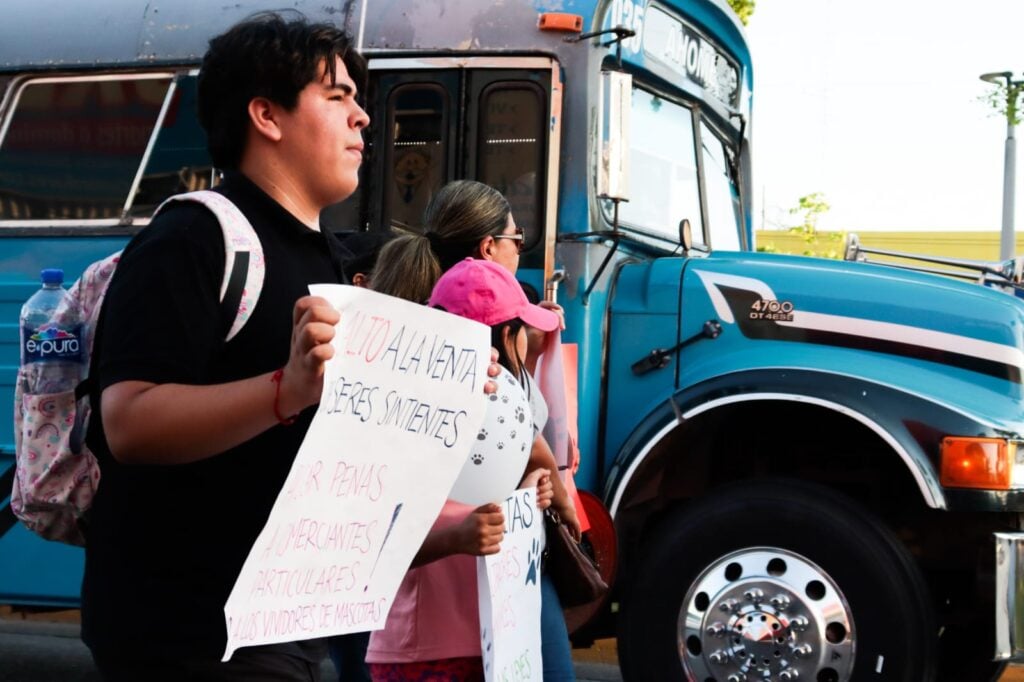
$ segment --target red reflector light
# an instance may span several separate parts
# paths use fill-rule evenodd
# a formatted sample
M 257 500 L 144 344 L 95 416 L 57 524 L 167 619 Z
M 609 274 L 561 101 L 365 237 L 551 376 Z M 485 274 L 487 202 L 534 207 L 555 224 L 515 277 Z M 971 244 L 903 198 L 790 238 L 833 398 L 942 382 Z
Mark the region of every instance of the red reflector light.
M 949 437 L 943 439 L 941 446 L 941 462 L 940 483 L 946 487 L 1005 490 L 1011 488 L 1013 464 L 1016 456 L 1016 445 L 1003 439 L 989 438 Z
M 566 13 L 548 12 L 539 15 L 538 28 L 543 31 L 559 31 L 581 33 L 583 25 L 583 16 Z

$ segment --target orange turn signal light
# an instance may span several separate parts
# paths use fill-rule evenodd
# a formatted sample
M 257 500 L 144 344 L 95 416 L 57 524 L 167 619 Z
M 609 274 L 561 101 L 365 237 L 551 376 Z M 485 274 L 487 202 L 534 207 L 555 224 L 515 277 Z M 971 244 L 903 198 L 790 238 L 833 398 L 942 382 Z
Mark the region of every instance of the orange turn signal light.
M 1005 490 L 1011 488 L 1013 467 L 1016 457 L 1016 443 L 997 438 L 945 437 L 941 444 L 941 463 L 940 482 L 944 487 Z
M 579 15 L 566 13 L 550 12 L 539 14 L 538 29 L 544 31 L 559 31 L 581 33 L 583 25 L 583 17 Z

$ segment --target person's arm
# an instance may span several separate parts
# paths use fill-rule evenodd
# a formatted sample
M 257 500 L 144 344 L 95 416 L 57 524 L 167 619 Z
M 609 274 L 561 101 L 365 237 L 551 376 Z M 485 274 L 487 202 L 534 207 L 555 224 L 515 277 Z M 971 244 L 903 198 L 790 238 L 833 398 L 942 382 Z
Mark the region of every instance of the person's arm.
M 505 529 L 504 516 L 500 506 L 494 503 L 488 503 L 477 508 L 458 524 L 430 531 L 413 560 L 411 568 L 419 567 L 455 554 L 463 554 L 479 556 L 493 555 L 499 552 Z
M 322 298 L 307 296 L 298 300 L 294 306 L 291 351 L 279 387 L 271 379 L 272 373 L 224 384 L 205 386 L 126 381 L 111 385 L 102 392 L 101 401 L 104 430 L 112 456 L 120 462 L 138 464 L 180 464 L 204 459 L 228 450 L 263 432 L 278 422 L 274 411 L 275 395 L 279 388 L 277 406 L 279 414 L 286 417 L 318 402 L 321 394 L 325 362 L 334 355 L 331 343 L 340 314 Z
M 545 510 L 551 506 L 554 494 L 554 490 L 549 469 L 539 468 L 526 473 L 519 485 L 520 488 L 524 488 L 537 487 L 537 493 L 536 505 L 541 511 Z
M 574 504 L 559 475 L 555 473 L 549 477 L 553 486 L 553 496 L 551 505 L 559 515 L 562 521 L 568 525 L 574 537 L 578 542 L 581 538 L 581 526 L 578 520 Z M 535 439 L 527 466 L 528 473 L 541 468 L 547 469 L 552 472 L 557 472 L 558 467 L 551 449 L 543 435 L 538 434 Z
M 527 356 L 524 363 L 527 370 L 532 375 L 535 373 L 536 367 L 540 354 L 543 352 L 548 333 L 527 325 Z M 537 304 L 541 307 L 556 313 L 560 320 L 559 331 L 565 331 L 565 318 L 564 309 L 556 303 L 546 300 L 542 300 Z

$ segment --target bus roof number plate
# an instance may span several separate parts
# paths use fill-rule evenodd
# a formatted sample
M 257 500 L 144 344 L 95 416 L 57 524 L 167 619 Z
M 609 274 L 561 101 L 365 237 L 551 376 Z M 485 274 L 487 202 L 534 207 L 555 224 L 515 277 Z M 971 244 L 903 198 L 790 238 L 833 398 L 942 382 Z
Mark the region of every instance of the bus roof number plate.
M 647 57 L 665 66 L 703 88 L 706 93 L 728 106 L 735 108 L 739 103 L 739 76 L 738 69 L 727 56 L 694 29 L 664 11 L 650 5 L 646 14 L 643 39 L 643 50 Z

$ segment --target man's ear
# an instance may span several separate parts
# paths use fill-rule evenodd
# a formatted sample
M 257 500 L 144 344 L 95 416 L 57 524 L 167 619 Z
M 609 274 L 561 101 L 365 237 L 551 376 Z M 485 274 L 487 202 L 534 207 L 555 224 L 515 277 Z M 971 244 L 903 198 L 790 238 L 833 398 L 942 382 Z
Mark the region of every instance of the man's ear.
M 364 273 L 355 273 L 352 277 L 352 285 L 363 288 L 369 288 L 369 277 Z
M 248 109 L 249 118 L 255 132 L 271 141 L 277 142 L 281 139 L 282 134 L 278 118 L 280 108 L 267 98 L 261 97 L 255 97 L 249 102 Z

